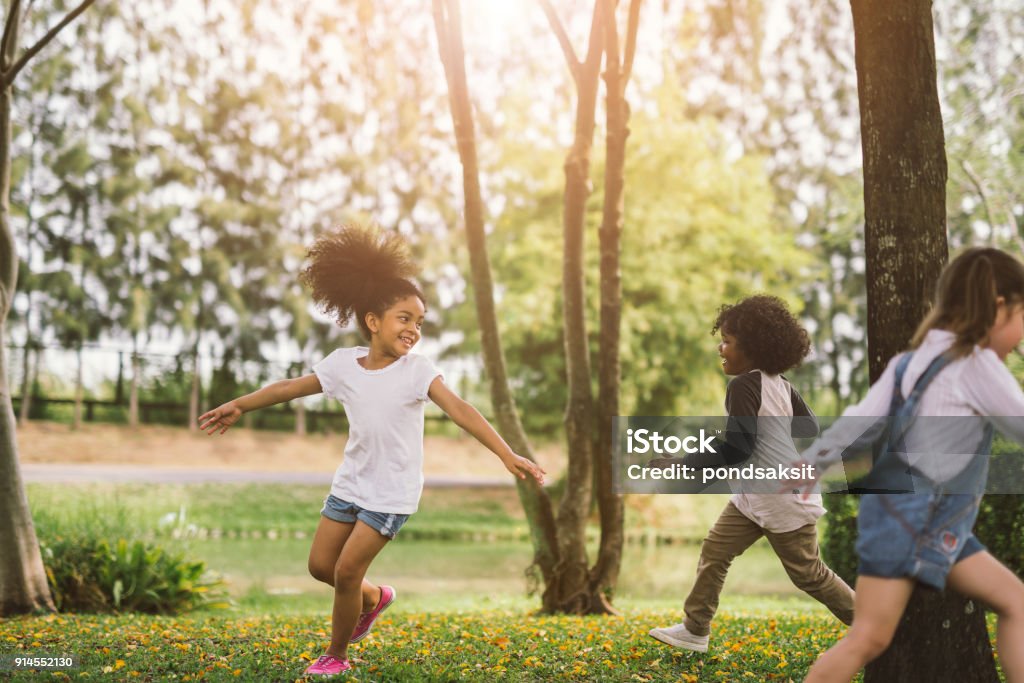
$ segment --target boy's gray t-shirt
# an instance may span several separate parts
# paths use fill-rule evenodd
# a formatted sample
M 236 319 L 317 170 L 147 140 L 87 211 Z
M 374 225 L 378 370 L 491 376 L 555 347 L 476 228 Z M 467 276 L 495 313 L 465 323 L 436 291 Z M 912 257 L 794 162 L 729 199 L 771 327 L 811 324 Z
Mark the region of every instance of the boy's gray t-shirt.
M 365 346 L 337 349 L 313 367 L 325 394 L 341 402 L 348 418 L 349 433 L 341 465 L 336 470 L 331 489 L 331 495 L 372 511 L 396 514 L 411 514 L 416 511 L 423 487 L 423 448 L 424 410 L 431 382 L 442 374 L 430 360 L 421 355 L 410 353 L 381 369 L 367 371 L 357 360 L 370 352 Z

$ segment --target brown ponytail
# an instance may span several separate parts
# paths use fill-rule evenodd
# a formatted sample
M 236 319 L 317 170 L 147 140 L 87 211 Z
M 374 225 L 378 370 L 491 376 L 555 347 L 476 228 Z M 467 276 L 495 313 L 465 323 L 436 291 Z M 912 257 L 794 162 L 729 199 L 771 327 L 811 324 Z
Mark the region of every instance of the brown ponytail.
M 974 346 L 986 342 L 988 333 L 996 319 L 997 311 L 996 298 L 1002 296 L 1008 305 L 1024 303 L 1024 264 L 1009 254 L 994 248 L 971 248 L 961 254 L 946 266 L 938 280 L 933 308 L 918 327 L 911 342 L 911 348 L 917 348 L 931 329 L 945 329 L 957 335 L 953 347 L 954 354 L 962 356 L 970 353 Z

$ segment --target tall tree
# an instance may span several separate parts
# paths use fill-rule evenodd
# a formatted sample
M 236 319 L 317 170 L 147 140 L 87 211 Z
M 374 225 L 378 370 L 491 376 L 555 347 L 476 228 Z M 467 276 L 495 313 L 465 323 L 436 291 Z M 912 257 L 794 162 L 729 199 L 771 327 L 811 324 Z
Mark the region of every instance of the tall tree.
M 620 261 L 625 188 L 626 144 L 629 133 L 630 110 L 625 95 L 635 55 L 641 0 L 631 0 L 624 49 L 620 49 L 616 10 L 617 0 L 601 0 L 605 22 L 606 146 L 602 219 L 599 231 L 600 317 L 597 422 L 593 448 L 595 495 L 600 515 L 601 534 L 597 560 L 591 571 L 589 591 L 591 602 L 588 612 L 611 611 L 606 596 L 616 585 L 622 556 L 624 511 L 621 497 L 613 491 L 612 449 L 612 422 L 620 413 L 620 388 L 621 372 L 620 347 L 622 308 L 622 283 Z
M 486 371 L 490 381 L 492 407 L 500 430 L 516 453 L 533 460 L 532 448 L 522 425 L 511 389 L 499 332 L 494 300 L 494 288 L 487 251 L 484 224 L 484 205 L 480 186 L 473 117 L 466 76 L 460 5 L 459 0 L 433 0 L 433 14 L 440 55 L 448 84 L 451 113 L 463 172 L 465 211 L 464 220 L 472 274 L 473 288 Z M 545 586 L 543 597 L 544 610 L 551 611 L 557 610 L 557 596 L 554 590 L 560 557 L 553 507 L 547 493 L 533 479 L 517 480 L 517 489 L 529 522 L 535 554 L 535 564 L 539 567 Z
M 10 222 L 11 146 L 11 111 L 15 80 L 23 68 L 65 27 L 92 4 L 94 0 L 84 0 L 27 49 L 19 53 L 19 46 L 24 20 L 24 8 L 20 0 L 12 0 L 7 7 L 2 38 L 0 42 L 0 552 L 0 616 L 54 609 L 19 469 L 14 418 L 7 378 L 5 323 L 11 304 L 17 280 L 18 261 Z
M 563 348 L 568 385 L 566 424 L 569 458 L 567 485 L 555 527 L 548 496 L 543 490 L 521 487 L 534 538 L 536 558 L 545 582 L 544 610 L 604 614 L 613 611 L 607 598 L 617 579 L 622 549 L 622 503 L 612 490 L 611 461 L 611 420 L 619 411 L 619 334 L 622 296 L 619 257 L 622 226 L 626 139 L 628 135 L 628 108 L 624 95 L 635 51 L 640 2 L 630 4 L 625 48 L 620 52 L 614 0 L 595 3 L 586 60 L 578 61 L 562 24 L 549 2 L 542 6 L 564 52 L 577 85 L 576 137 L 564 164 L 565 178 L 563 236 Z M 466 80 L 461 21 L 457 0 L 434 0 L 434 14 L 442 60 L 448 81 L 451 109 L 463 171 L 467 234 L 484 351 L 496 414 L 508 413 L 513 418 L 501 426 L 527 446 L 508 384 L 493 307 L 493 293 L 483 228 L 484 220 L 472 113 Z M 612 45 L 606 77 L 608 92 L 608 126 L 605 198 L 600 236 L 600 269 L 599 402 L 593 397 L 586 309 L 584 236 L 600 66 L 606 43 Z M 602 527 L 601 545 L 596 565 L 589 569 L 584 534 L 593 496 L 597 497 Z
M 559 544 L 562 568 L 556 594 L 560 608 L 570 612 L 585 612 L 589 606 L 589 577 L 586 548 L 586 524 L 591 501 L 593 473 L 594 400 L 592 391 L 590 350 L 586 324 L 586 296 L 584 270 L 584 250 L 587 200 L 590 194 L 590 172 L 600 71 L 604 49 L 604 21 L 615 21 L 614 16 L 605 17 L 601 1 L 595 2 L 585 57 L 581 60 L 577 55 L 563 24 L 549 0 L 542 0 L 541 4 L 561 47 L 575 85 L 576 101 L 575 125 L 573 142 L 564 162 L 565 186 L 563 201 L 563 251 L 562 256 L 563 320 L 568 398 L 564 419 L 568 459 L 565 491 L 559 505 Z
M 911 0 L 894 4 L 885 0 L 852 0 L 864 170 L 866 276 L 868 285 L 868 336 L 869 366 L 872 383 L 881 375 L 889 358 L 905 349 L 932 296 L 937 278 L 948 257 L 945 218 L 947 169 L 942 121 L 938 96 L 931 0 Z M 865 680 L 881 682 L 933 680 L 994 681 L 997 677 L 982 610 L 952 591 L 932 595 L 918 588 L 912 597 L 890 649 L 866 669 Z

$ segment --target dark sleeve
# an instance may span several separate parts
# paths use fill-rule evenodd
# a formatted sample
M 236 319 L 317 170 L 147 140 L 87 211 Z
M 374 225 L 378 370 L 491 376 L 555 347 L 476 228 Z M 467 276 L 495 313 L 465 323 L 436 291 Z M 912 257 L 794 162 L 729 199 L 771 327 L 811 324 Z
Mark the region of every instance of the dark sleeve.
M 682 459 L 685 464 L 699 468 L 734 466 L 744 462 L 749 459 L 753 451 L 757 436 L 757 417 L 761 404 L 761 373 L 751 372 L 733 378 L 727 387 L 725 404 L 728 415 L 724 437 L 715 437 L 714 442 L 715 453 L 697 453 L 689 454 Z
M 791 400 L 793 411 L 793 417 L 791 431 L 791 435 L 795 438 L 813 438 L 819 435 L 820 427 L 816 416 L 797 391 L 790 384 L 791 390 Z

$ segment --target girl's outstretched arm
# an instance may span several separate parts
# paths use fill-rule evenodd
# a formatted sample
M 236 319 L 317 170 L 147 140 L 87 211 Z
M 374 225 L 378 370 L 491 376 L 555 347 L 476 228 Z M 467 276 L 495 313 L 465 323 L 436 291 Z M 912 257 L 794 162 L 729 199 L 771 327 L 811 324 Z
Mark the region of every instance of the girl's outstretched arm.
M 516 454 L 480 413 L 470 404 L 449 389 L 440 377 L 433 380 L 428 391 L 429 398 L 445 412 L 457 425 L 471 434 L 482 444 L 497 455 L 509 471 L 521 479 L 525 479 L 527 474 L 533 476 L 542 485 L 545 472 L 540 466 L 528 459 Z
M 200 429 L 206 431 L 212 436 L 219 428 L 221 435 L 230 427 L 246 412 L 302 397 L 322 392 L 319 380 L 314 373 L 297 378 L 282 380 L 261 388 L 256 391 L 225 403 L 199 416 Z

